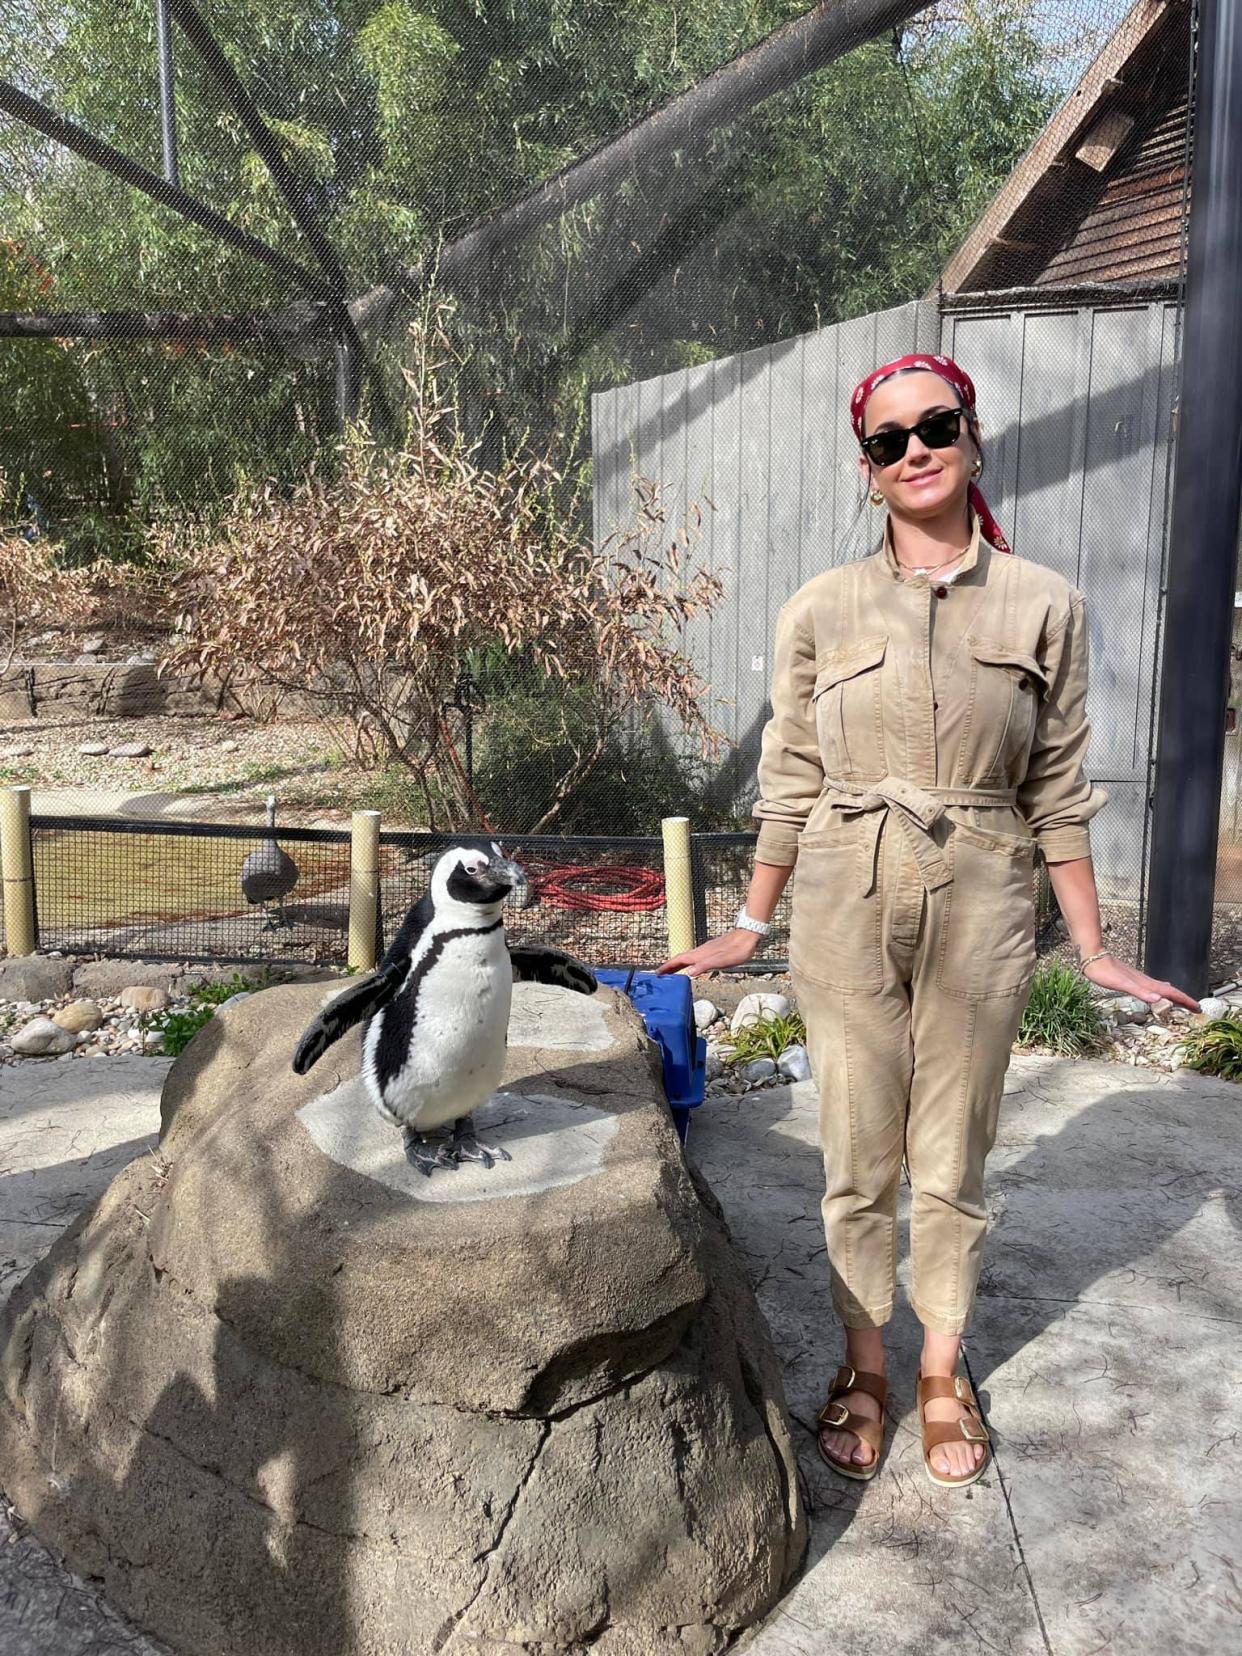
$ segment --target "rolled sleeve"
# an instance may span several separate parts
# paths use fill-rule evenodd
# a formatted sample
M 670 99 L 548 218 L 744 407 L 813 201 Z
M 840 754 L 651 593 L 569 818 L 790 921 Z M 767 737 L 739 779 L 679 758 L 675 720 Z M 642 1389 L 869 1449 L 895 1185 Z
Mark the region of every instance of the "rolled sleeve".
M 824 775 L 812 705 L 816 673 L 814 641 L 801 620 L 786 605 L 777 619 L 771 692 L 772 714 L 764 729 L 758 770 L 759 796 L 751 812 L 760 825 L 756 849 L 756 861 L 790 867 L 796 862 L 799 836 L 814 803 L 821 792 Z
M 1025 778 L 1018 787 L 1017 803 L 1047 862 L 1054 863 L 1091 856 L 1089 821 L 1107 802 L 1108 794 L 1088 781 L 1083 768 L 1091 734 L 1086 712 L 1088 669 L 1087 628 L 1082 596 L 1074 591 L 1066 619 L 1048 636 L 1042 662 L 1049 682 L 1037 719 L 1035 736 Z

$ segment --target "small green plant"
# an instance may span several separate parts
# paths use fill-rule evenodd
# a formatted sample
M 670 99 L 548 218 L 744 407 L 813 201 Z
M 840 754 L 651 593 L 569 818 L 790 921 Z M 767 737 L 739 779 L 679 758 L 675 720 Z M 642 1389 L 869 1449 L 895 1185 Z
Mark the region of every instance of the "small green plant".
M 1102 1031 L 1102 1019 L 1092 996 L 1092 985 L 1077 969 L 1059 961 L 1049 961 L 1037 969 L 1033 978 L 1030 996 L 1018 1033 L 1019 1046 L 1041 1046 L 1063 1056 L 1079 1056 L 1094 1050 L 1099 1044 Z
M 784 1015 L 764 1013 L 728 1037 L 733 1050 L 725 1056 L 727 1062 L 735 1064 L 747 1063 L 762 1058 L 769 1058 L 776 1062 L 788 1047 L 805 1043 L 806 1031 L 802 1016 L 796 1010 Z
M 213 1017 L 218 1006 L 237 994 L 268 986 L 271 980 L 270 973 L 265 968 L 257 981 L 251 981 L 235 971 L 230 978 L 201 985 L 191 991 L 189 997 L 191 1004 L 187 1009 L 175 1009 L 155 1014 L 147 1026 L 161 1034 L 162 1040 L 161 1050 L 166 1055 L 175 1056 L 181 1053 L 193 1038 Z
M 1225 1017 L 1210 1020 L 1191 1029 L 1181 1044 L 1184 1066 L 1200 1073 L 1234 1081 L 1242 1081 L 1242 1017 Z

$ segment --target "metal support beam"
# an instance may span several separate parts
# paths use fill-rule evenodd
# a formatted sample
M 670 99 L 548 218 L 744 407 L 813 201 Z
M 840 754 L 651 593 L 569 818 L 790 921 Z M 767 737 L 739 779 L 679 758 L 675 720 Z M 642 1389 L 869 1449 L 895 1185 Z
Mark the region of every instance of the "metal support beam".
M 162 147 L 165 179 L 174 186 L 179 186 L 175 105 L 175 68 L 171 32 L 166 0 L 156 0 L 156 15 L 159 69 Z
M 220 240 L 242 251 L 320 297 L 334 297 L 328 283 L 287 255 L 271 247 L 139 163 L 6 81 L 0 81 L 0 113 L 8 114 L 212 233 Z
M 1242 193 L 1242 0 L 1200 0 L 1198 63 L 1186 305 L 1175 483 L 1167 577 L 1145 964 L 1152 974 L 1200 995 L 1208 985 L 1228 680 L 1242 482 Z

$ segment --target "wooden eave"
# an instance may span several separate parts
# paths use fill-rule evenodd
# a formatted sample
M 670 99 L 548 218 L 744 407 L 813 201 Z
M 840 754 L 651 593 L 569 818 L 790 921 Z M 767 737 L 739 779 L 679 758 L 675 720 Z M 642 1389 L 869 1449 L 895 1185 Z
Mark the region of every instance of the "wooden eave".
M 1038 221 L 1050 196 L 1063 194 L 1068 176 L 1092 173 L 1074 154 L 1126 83 L 1126 73 L 1156 40 L 1171 19 L 1185 13 L 1185 0 L 1138 0 L 1074 89 L 1012 173 L 943 270 L 939 283 L 925 297 L 992 286 L 998 258 L 1034 240 L 1047 243 L 1030 229 Z

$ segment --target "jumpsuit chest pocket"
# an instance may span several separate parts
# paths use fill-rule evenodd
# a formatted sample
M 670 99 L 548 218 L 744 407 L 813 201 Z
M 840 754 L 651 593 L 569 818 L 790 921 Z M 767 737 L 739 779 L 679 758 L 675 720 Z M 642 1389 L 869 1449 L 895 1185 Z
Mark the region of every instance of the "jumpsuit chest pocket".
M 948 844 L 953 874 L 952 884 L 945 890 L 937 975 L 938 988 L 957 999 L 984 1000 L 1017 995 L 1027 988 L 1036 966 L 1034 868 L 1035 840 L 975 829 L 959 823 L 955 825 Z
M 882 668 L 888 644 L 888 635 L 873 635 L 819 659 L 812 700 L 822 762 L 827 775 L 874 781 L 885 774 L 883 731 Z
M 971 659 L 969 714 L 963 741 L 960 775 L 971 784 L 997 781 L 1010 786 L 1022 781 L 1034 737 L 1039 709 L 1048 688 L 1047 672 L 1033 655 L 1003 644 L 979 638 L 967 638 L 965 643 Z
M 883 983 L 883 950 L 881 902 L 876 881 L 867 877 L 874 852 L 874 836 L 868 834 L 861 818 L 837 818 L 824 828 L 804 831 L 799 838 L 790 923 L 789 963 L 792 972 L 814 983 L 849 993 L 877 992 Z

